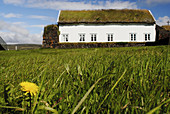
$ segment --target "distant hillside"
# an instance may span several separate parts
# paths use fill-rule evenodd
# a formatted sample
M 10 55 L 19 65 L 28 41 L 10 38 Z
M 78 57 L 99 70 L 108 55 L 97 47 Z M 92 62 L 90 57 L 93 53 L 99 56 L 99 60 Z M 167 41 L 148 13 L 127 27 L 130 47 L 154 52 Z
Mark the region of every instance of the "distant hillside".
M 42 47 L 42 45 L 40 44 L 8 44 L 7 47 L 8 50 L 25 50 L 34 49 L 38 49 Z

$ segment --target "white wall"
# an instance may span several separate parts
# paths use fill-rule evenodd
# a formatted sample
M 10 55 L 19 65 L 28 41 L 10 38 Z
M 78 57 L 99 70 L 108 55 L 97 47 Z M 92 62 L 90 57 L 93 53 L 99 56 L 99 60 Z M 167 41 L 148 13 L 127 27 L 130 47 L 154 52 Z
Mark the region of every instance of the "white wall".
M 68 42 L 73 42 L 71 43 L 78 42 L 91 42 L 91 33 L 96 33 L 97 35 L 97 41 L 95 42 L 108 42 L 107 33 L 113 33 L 113 42 L 131 42 L 130 37 L 130 33 L 136 33 L 136 41 L 134 42 L 146 42 L 145 39 L 145 33 L 149 33 L 150 35 L 150 41 L 146 41 L 149 42 L 153 42 L 155 41 L 156 33 L 155 28 L 155 24 L 153 25 L 59 25 L 60 36 L 59 37 L 59 42 L 65 42 L 62 37 L 62 34 L 68 34 Z M 84 33 L 85 35 L 85 41 L 80 41 L 79 36 L 80 33 Z

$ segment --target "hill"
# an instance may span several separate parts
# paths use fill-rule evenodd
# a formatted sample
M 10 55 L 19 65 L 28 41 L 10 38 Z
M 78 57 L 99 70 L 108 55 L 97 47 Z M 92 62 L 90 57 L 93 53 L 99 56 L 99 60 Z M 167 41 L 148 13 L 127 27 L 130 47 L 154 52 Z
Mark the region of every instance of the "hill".
M 7 49 L 10 50 L 27 50 L 34 49 L 38 49 L 42 47 L 42 45 L 38 44 L 7 44 Z

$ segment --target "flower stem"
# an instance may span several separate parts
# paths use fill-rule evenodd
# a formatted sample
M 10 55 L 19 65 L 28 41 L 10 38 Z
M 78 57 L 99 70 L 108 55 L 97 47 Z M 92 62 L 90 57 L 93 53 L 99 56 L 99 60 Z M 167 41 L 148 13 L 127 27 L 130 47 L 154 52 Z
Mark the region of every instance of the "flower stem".
M 31 110 L 31 93 L 29 91 L 29 95 L 30 107 L 30 112 Z

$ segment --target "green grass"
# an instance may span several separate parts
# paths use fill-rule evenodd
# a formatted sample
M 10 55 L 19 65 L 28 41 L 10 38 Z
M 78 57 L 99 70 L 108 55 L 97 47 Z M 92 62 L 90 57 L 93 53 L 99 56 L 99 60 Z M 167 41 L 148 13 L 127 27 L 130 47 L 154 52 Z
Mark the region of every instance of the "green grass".
M 0 111 L 4 113 L 30 113 L 25 110 L 26 106 L 24 104 L 22 93 L 20 89 L 19 83 L 26 81 L 36 83 L 40 88 L 39 94 L 32 99 L 32 113 L 44 113 L 48 112 L 61 113 L 102 113 L 145 113 L 149 112 L 164 113 L 170 113 L 170 107 L 169 102 L 170 96 L 170 83 L 170 54 L 168 46 L 155 46 L 153 47 L 133 47 L 111 48 L 71 49 L 45 49 L 18 51 L 0 51 L 0 77 L 1 75 L 0 84 Z
M 59 23 L 73 23 L 90 22 L 123 22 L 141 22 L 154 23 L 154 20 L 152 16 L 148 10 L 138 10 L 126 9 L 120 10 L 110 9 L 108 10 L 76 10 L 62 10 L 60 14 L 59 21 Z

